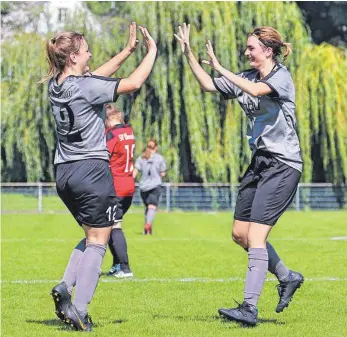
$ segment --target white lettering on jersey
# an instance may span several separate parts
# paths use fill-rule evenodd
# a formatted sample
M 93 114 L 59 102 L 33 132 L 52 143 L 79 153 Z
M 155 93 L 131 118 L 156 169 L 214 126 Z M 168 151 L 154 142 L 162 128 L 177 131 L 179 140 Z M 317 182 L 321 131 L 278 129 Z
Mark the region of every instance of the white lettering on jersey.
M 119 134 L 118 136 L 121 142 L 122 141 L 127 140 L 131 140 L 135 139 L 135 138 L 134 134 L 130 134 L 124 133 L 123 134 Z

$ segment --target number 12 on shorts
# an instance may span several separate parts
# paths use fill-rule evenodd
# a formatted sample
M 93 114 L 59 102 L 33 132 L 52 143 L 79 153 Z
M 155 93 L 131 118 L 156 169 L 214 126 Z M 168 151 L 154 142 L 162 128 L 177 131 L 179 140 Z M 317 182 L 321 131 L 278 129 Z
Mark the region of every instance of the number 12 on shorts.
M 106 212 L 108 216 L 108 221 L 115 221 L 116 219 L 116 215 L 117 205 L 113 205 L 115 206 L 109 206 L 107 210 L 106 211 Z

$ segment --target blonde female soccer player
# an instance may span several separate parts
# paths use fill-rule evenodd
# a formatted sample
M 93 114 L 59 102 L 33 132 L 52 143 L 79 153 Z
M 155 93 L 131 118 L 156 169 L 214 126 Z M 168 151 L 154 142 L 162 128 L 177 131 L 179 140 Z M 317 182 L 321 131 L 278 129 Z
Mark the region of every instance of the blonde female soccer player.
M 117 55 L 90 74 L 88 63 L 92 55 L 87 42 L 83 35 L 75 32 L 62 32 L 46 42 L 47 56 L 50 68 L 49 74 L 43 80 L 49 79 L 48 94 L 52 108 L 56 126 L 57 142 L 54 164 L 57 191 L 60 197 L 83 230 L 85 238 L 76 247 L 72 253 L 61 283 L 52 289 L 52 294 L 55 304 L 57 316 L 64 322 L 77 330 L 90 331 L 91 327 L 87 307 L 92 299 L 100 276 L 102 263 L 112 227 L 115 221 L 117 205 L 112 175 L 109 166 L 109 155 L 106 144 L 104 123 L 101 115 L 104 104 L 116 100 L 119 95 L 134 92 L 141 87 L 151 72 L 155 60 L 157 49 L 156 44 L 145 27 L 140 27 L 147 53 L 138 67 L 128 77 L 123 79 L 110 77 L 136 48 L 138 44 L 136 37 L 136 23 L 130 24 L 130 37 L 127 47 Z M 71 303 L 71 294 L 74 287 L 75 291 L 73 303 Z

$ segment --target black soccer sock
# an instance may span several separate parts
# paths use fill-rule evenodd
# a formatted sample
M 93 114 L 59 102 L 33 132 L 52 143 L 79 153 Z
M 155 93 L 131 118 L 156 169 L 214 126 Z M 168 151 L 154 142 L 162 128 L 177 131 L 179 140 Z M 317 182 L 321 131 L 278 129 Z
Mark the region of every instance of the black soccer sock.
M 76 277 L 78 266 L 85 250 L 86 244 L 86 240 L 84 237 L 77 245 L 73 250 L 72 252 L 67 266 L 62 280 L 66 283 L 68 292 L 71 294 L 74 286 L 75 286 L 76 282 Z
M 277 277 L 279 281 L 285 281 L 289 274 L 289 270 L 284 264 L 281 260 L 271 244 L 268 242 L 266 242 L 266 246 L 268 251 L 269 262 L 268 266 L 268 270 Z
M 121 270 L 126 270 L 130 269 L 129 267 L 129 263 L 127 251 L 127 246 L 126 239 L 123 232 L 122 228 L 113 228 L 111 232 L 111 236 L 113 244 L 113 249 L 114 249 L 119 260 Z
M 112 229 L 112 230 L 109 241 L 109 246 L 111 253 L 113 257 L 113 264 L 112 266 L 119 264 L 120 264 L 120 262 L 119 258 L 117 254 L 116 248 L 116 244 L 114 240 L 113 241 L 112 233 L 114 229 Z

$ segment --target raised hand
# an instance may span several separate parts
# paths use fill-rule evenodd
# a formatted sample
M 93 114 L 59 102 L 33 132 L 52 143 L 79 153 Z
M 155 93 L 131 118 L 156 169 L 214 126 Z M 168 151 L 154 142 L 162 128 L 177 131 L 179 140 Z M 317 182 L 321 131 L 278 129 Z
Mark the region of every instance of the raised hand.
M 127 47 L 130 51 L 131 53 L 135 51 L 139 44 L 139 40 L 137 39 L 136 32 L 136 22 L 132 22 L 129 27 L 129 37 L 127 45 Z
M 143 38 L 144 44 L 148 52 L 151 51 L 157 51 L 157 47 L 155 42 L 154 40 L 149 33 L 146 27 L 139 26 L 140 31 L 143 36 Z
M 183 30 L 181 26 L 178 27 L 178 34 L 174 34 L 175 38 L 179 41 L 181 48 L 182 52 L 186 54 L 188 54 L 190 51 L 190 45 L 189 41 L 190 31 L 190 24 L 186 25 L 186 23 L 183 23 Z
M 218 72 L 223 68 L 215 56 L 211 41 L 209 39 L 206 45 L 207 51 L 207 53 L 210 58 L 210 60 L 209 61 L 205 60 L 202 60 L 202 63 L 210 65 L 212 68 Z

